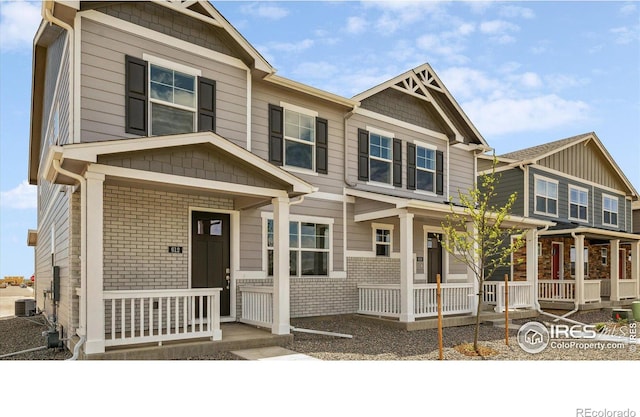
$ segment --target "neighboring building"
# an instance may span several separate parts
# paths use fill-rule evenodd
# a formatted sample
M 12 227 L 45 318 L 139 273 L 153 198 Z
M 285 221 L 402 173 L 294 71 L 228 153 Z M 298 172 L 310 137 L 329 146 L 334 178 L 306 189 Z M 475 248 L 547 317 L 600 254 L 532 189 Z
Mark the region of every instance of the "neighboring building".
M 635 233 L 640 234 L 640 200 L 638 201 L 633 201 L 632 204 L 632 221 L 633 233 Z
M 447 314 L 472 314 L 477 286 L 470 272 L 440 249 L 441 222 L 451 210 L 463 211 L 447 202 L 474 185 L 477 155 L 490 148 L 429 65 L 422 65 L 350 99 L 342 97 L 278 76 L 266 60 L 207 2 L 54 2 L 43 2 L 44 19 L 35 37 L 29 167 L 29 183 L 38 185 L 38 229 L 29 233 L 29 243 L 36 246 L 37 305 L 61 325 L 64 339 L 82 335 L 86 354 L 101 353 L 111 346 L 201 337 L 222 338 L 219 321 L 240 321 L 270 327 L 273 334 L 289 334 L 291 317 L 355 313 L 392 316 L 404 322 L 435 315 L 435 275 L 443 276 Z M 528 251 L 535 254 L 535 230 L 553 222 L 512 218 L 531 230 Z M 533 277 L 526 288 L 525 306 L 533 307 Z
M 579 305 L 607 300 L 615 302 L 625 299 L 633 299 L 639 296 L 639 246 L 640 236 L 633 234 L 632 206 L 638 204 L 638 193 L 603 146 L 596 134 L 592 132 L 505 154 L 499 156 L 496 171 L 501 176 L 498 188 L 499 195 L 506 199 L 515 190 L 518 194 L 513 213 L 527 217 L 552 221 L 557 224 L 539 232 L 538 263 L 538 299 L 544 303 L 571 302 Z M 525 279 L 526 273 L 516 262 L 510 272 L 514 280 Z M 480 171 L 487 172 L 492 164 L 492 157 L 484 154 L 479 160 Z M 517 258 L 526 258 L 526 253 L 513 254 Z

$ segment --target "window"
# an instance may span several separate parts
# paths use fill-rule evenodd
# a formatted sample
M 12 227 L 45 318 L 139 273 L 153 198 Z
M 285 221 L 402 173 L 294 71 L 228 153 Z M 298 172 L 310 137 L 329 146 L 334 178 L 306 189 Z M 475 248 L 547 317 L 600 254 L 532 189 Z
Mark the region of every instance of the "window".
M 291 110 L 285 107 L 284 110 L 285 119 L 284 130 L 284 165 L 313 170 L 315 135 L 315 117 L 307 114 Z
M 540 242 L 538 242 L 537 247 L 537 256 L 542 256 L 542 243 Z
M 535 184 L 535 212 L 543 214 L 558 216 L 557 215 L 558 182 L 536 177 Z
M 587 221 L 588 219 L 587 212 L 588 214 L 588 191 L 580 188 L 569 186 L 569 218 L 578 220 Z
M 330 243 L 330 225 L 326 224 L 301 221 L 290 221 L 289 226 L 290 270 L 290 276 L 324 276 L 328 275 L 329 265 Z M 273 220 L 267 218 L 267 271 L 269 276 L 273 276 L 273 247 L 274 243 Z
M 196 101 L 195 76 L 183 73 L 156 65 L 150 63 L 150 80 L 151 134 L 156 136 L 190 132 L 194 132 L 195 128 Z
M 436 151 L 434 150 L 419 146 L 416 146 L 416 189 L 431 192 L 435 192 L 436 159 Z
M 215 131 L 215 111 L 216 81 L 202 77 L 200 70 L 189 67 L 163 59 L 143 54 L 143 59 L 130 56 L 125 57 L 125 132 L 144 136 L 151 135 L 157 136 L 204 131 Z
M 393 153 L 392 150 L 393 138 L 374 133 L 370 133 L 369 142 L 370 142 L 369 151 L 370 174 L 369 181 L 391 184 L 392 178 L 392 157 Z
M 373 234 L 373 240 L 375 255 L 378 256 L 390 257 L 392 250 L 392 239 L 393 225 L 374 224 L 376 223 L 372 224 Z
M 618 208 L 618 198 L 606 195 L 603 195 L 603 224 L 611 226 L 617 226 Z
M 608 263 L 608 249 L 606 248 L 601 248 L 601 262 L 603 266 L 606 266 Z
M 574 277 L 575 275 L 576 251 L 574 246 L 570 246 L 570 251 L 571 274 Z M 584 276 L 588 276 L 589 275 L 588 264 L 588 248 L 584 248 L 583 256 L 584 262 Z

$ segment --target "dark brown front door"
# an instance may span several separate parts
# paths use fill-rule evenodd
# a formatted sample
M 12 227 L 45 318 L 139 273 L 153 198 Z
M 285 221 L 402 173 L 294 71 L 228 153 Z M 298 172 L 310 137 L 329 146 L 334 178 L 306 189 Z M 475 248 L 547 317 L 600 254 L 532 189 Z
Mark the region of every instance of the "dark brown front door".
M 560 279 L 560 267 L 561 245 L 558 243 L 552 243 L 552 274 L 551 278 L 555 280 Z
M 220 316 L 230 316 L 230 284 L 229 280 L 230 274 L 230 214 L 199 212 L 192 212 L 192 267 L 191 288 L 222 288 L 220 303 Z
M 432 233 L 427 233 L 427 282 L 430 283 L 436 283 L 436 275 L 440 274 L 442 281 L 442 248 L 439 239 L 441 235 Z

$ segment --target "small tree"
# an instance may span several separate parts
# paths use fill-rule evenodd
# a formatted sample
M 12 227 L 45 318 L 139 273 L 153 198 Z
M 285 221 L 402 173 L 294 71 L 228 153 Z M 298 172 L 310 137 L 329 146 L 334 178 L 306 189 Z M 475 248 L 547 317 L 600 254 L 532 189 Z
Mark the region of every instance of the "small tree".
M 455 258 L 466 265 L 472 271 L 479 285 L 479 291 L 477 295 L 477 308 L 473 348 L 479 354 L 478 342 L 480 323 L 480 314 L 483 297 L 483 286 L 485 279 L 492 276 L 499 267 L 509 265 L 511 255 L 525 245 L 524 232 L 516 226 L 505 227 L 504 223 L 508 220 L 517 196 L 516 192 L 512 193 L 501 207 L 496 205 L 497 195 L 496 189 L 499 179 L 495 171 L 497 160 L 494 156 L 491 172 L 480 176 L 479 181 L 467 194 L 459 192 L 459 203 L 463 209 L 461 213 L 451 201 L 451 214 L 447 215 L 442 225 L 444 232 L 442 247 Z

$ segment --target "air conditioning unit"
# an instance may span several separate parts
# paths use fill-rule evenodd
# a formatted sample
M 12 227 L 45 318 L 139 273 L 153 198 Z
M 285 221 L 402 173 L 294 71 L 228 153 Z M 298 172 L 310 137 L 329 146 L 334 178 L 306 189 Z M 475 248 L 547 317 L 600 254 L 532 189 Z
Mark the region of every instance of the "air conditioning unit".
M 20 317 L 32 316 L 36 314 L 36 303 L 35 299 L 20 299 L 15 301 L 15 316 Z

